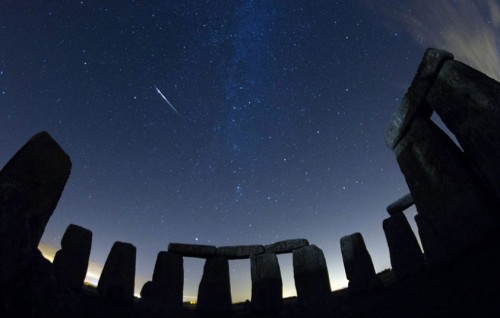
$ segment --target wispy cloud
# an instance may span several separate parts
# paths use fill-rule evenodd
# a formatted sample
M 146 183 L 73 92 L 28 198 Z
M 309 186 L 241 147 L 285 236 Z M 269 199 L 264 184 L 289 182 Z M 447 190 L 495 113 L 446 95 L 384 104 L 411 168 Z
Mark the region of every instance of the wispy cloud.
M 399 0 L 394 2 L 392 7 L 381 9 L 390 15 L 391 19 L 411 35 L 416 42 L 423 47 L 433 47 L 445 49 L 454 54 L 456 59 L 468 64 L 493 78 L 500 80 L 500 2 L 496 0 L 479 1 L 467 0 L 443 0 L 433 1 L 407 0 L 403 1 Z

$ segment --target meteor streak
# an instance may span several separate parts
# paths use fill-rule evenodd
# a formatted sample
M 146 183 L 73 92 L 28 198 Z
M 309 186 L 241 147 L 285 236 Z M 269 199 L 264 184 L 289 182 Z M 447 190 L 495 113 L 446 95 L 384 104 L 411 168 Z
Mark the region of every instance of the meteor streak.
M 174 111 L 177 115 L 179 115 L 178 111 L 176 109 L 169 101 L 164 95 L 157 87 L 156 85 L 154 86 L 155 88 L 158 93 L 162 98 Z

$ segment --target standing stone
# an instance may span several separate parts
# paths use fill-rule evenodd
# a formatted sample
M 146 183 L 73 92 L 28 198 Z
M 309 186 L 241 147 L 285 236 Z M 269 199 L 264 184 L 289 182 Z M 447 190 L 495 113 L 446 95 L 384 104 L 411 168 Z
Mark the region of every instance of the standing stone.
M 294 278 L 298 299 L 302 301 L 310 301 L 318 299 L 330 294 L 331 290 L 329 276 L 326 261 L 322 250 L 314 245 L 311 245 L 293 250 L 293 260 Z
M 227 259 L 220 256 L 216 256 L 207 259 L 205 264 L 202 278 L 199 286 L 197 307 L 197 311 L 203 314 L 225 314 L 232 311 L 232 303 L 230 285 L 229 264 Z
M 136 247 L 129 243 L 119 242 L 115 242 L 106 261 L 98 283 L 97 289 L 103 296 L 112 301 L 119 302 L 132 302 L 134 295 L 135 268 L 136 260 Z
M 349 281 L 348 286 L 349 292 L 351 295 L 363 293 L 379 287 L 381 286 L 381 282 L 376 275 L 372 260 L 366 248 L 362 235 L 359 233 L 355 233 L 350 235 L 342 237 L 340 241 L 341 249 L 346 276 Z
M 399 214 L 403 212 L 414 204 L 414 201 L 410 192 L 399 199 L 392 203 L 386 208 L 387 212 L 391 215 Z
M 383 227 L 386 237 L 389 249 L 392 269 L 398 279 L 401 279 L 416 273 L 424 269 L 425 264 L 423 255 L 417 240 L 406 217 L 402 212 L 391 216 L 383 221 Z
M 388 146 L 393 149 L 406 133 L 415 117 L 419 117 L 430 118 L 433 111 L 427 102 L 426 97 L 430 89 L 434 83 L 443 64 L 448 60 L 453 60 L 453 55 L 447 51 L 429 48 L 425 53 L 414 78 L 404 97 L 400 107 L 397 112 L 393 114 L 391 122 L 385 138 Z
M 36 250 L 45 229 L 47 223 L 59 200 L 69 176 L 71 168 L 71 162 L 69 157 L 51 137 L 48 133 L 42 132 L 35 135 L 13 156 L 0 172 L 0 257 L 1 261 L 0 270 L 0 285 L 20 274 L 27 264 Z
M 444 241 L 435 244 L 449 247 L 451 255 L 456 255 L 479 243 L 499 229 L 499 221 L 495 204 L 495 200 L 488 192 L 473 170 L 464 155 L 448 136 L 431 121 L 423 118 L 416 118 L 412 124 L 409 131 L 394 150 L 399 165 L 414 199 L 418 213 L 423 215 L 436 231 L 436 235 L 429 236 L 427 241 L 422 241 L 427 258 L 431 263 L 436 261 L 428 258 L 433 254 L 427 252 L 435 248 L 426 244 L 433 244 L 430 238 L 439 237 Z
M 428 268 L 438 268 L 448 264 L 452 258 L 452 248 L 448 245 L 448 241 L 440 235 L 440 233 L 428 219 L 424 214 L 417 214 L 415 217 L 415 221 L 417 225 L 420 239 L 424 250 L 424 255 L 425 263 Z
M 64 234 L 61 243 L 61 249 L 56 253 L 53 261 L 53 265 L 56 275 L 70 286 L 73 290 L 81 290 L 87 271 L 91 249 L 92 239 L 92 232 L 89 230 L 74 224 L 70 224 Z
M 177 307 L 181 307 L 183 299 L 183 285 L 184 281 L 183 258 L 182 256 L 174 253 L 162 251 L 158 254 L 154 270 L 152 282 L 149 282 L 143 286 L 141 293 L 141 298 L 146 301 L 152 301 L 174 306 Z
M 251 268 L 252 291 L 251 298 L 251 304 L 252 310 L 258 313 L 279 313 L 282 309 L 283 305 L 282 284 L 282 279 L 278 260 L 276 254 L 261 254 L 250 256 Z
M 458 61 L 448 61 L 443 66 L 436 81 L 427 98 L 430 103 L 447 127 L 456 137 L 467 157 L 472 163 L 474 168 L 489 187 L 490 191 L 495 193 L 496 198 L 500 203 L 500 83 L 492 79 L 480 72 Z
M 298 238 L 300 239 L 293 239 L 276 242 L 272 244 L 268 245 L 265 246 L 265 250 L 264 253 L 271 253 L 278 254 L 289 253 L 293 252 L 294 249 L 301 248 L 301 247 L 309 245 L 309 243 L 307 239 L 302 239 Z

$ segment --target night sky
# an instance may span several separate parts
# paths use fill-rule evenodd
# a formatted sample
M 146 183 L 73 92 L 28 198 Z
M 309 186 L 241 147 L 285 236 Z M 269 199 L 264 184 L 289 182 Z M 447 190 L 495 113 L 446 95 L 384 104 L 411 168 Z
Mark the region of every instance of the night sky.
M 73 167 L 59 204 L 49 221 L 40 246 L 47 255 L 60 248 L 60 240 L 67 226 L 73 222 L 94 232 L 88 280 L 95 284 L 114 241 L 130 242 L 137 247 L 136 292 L 151 278 L 157 253 L 173 242 L 216 245 L 265 244 L 287 239 L 304 238 L 324 250 L 333 290 L 347 285 L 340 250 L 340 237 L 361 231 L 377 271 L 391 267 L 382 224 L 386 206 L 409 191 L 392 152 L 383 140 L 393 112 L 398 108 L 427 46 L 449 49 L 458 59 L 500 79 L 498 46 L 500 19 L 499 0 L 479 1 L 381 1 L 323 0 L 241 1 L 161 0 L 69 1 L 4 0 L 0 2 L 0 167 L 34 134 L 46 130 L 71 157 Z M 249 260 L 230 261 L 233 302 L 249 299 L 251 289 Z M 185 257 L 185 299 L 196 297 L 204 261 Z M 285 296 L 295 295 L 291 254 L 279 256 Z M 405 212 L 413 226 L 414 209 Z

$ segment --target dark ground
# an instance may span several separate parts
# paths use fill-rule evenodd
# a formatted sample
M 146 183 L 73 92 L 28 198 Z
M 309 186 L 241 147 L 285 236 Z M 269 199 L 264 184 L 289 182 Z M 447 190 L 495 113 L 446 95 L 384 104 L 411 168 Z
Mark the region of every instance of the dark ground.
M 284 304 L 284 309 L 279 315 L 261 316 L 253 315 L 240 304 L 235 304 L 233 313 L 223 317 L 288 317 L 294 318 L 303 317 L 311 318 L 320 317 L 500 317 L 500 239 L 495 239 L 484 245 L 481 249 L 477 249 L 463 256 L 444 268 L 426 271 L 402 281 L 395 281 L 390 271 L 380 274 L 385 286 L 380 289 L 367 294 L 351 297 L 346 289 L 335 291 L 328 298 L 313 304 L 306 305 L 298 303 L 295 298 L 285 299 Z M 99 317 L 199 317 L 193 307 L 186 306 L 181 310 L 174 312 L 170 309 L 151 304 L 146 304 L 138 302 L 128 306 L 110 304 L 97 297 L 92 293 L 88 291 L 83 293 L 82 298 L 85 310 L 84 317 L 94 318 Z

